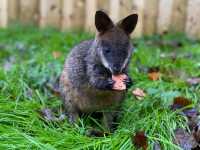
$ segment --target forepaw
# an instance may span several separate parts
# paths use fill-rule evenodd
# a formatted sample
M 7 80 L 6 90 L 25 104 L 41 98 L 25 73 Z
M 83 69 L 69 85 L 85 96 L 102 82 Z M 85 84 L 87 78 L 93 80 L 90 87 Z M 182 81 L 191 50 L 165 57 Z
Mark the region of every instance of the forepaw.
M 126 79 L 124 79 L 124 83 L 126 84 L 127 89 L 131 87 L 133 85 L 133 81 L 132 80 L 128 75 Z

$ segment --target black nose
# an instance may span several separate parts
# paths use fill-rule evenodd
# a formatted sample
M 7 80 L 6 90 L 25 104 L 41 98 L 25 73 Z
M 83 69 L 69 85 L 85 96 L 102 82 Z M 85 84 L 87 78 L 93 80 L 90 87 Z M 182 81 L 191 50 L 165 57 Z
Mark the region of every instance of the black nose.
M 115 74 L 119 74 L 120 72 L 120 65 L 119 64 L 115 64 L 114 66 L 113 64 L 113 73 Z

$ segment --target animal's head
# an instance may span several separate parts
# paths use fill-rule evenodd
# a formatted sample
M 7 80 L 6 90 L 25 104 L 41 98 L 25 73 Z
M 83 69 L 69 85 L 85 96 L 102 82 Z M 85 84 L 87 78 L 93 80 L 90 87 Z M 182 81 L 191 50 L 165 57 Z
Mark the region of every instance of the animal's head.
M 97 11 L 95 15 L 95 24 L 97 31 L 96 39 L 95 40 L 98 51 L 100 58 L 101 63 L 108 69 L 109 69 L 112 74 L 118 74 L 122 73 L 127 66 L 133 50 L 133 47 L 130 41 L 130 35 L 133 31 L 134 30 L 137 23 L 138 18 L 138 14 L 132 14 L 119 21 L 118 23 L 114 24 L 107 14 L 102 11 Z

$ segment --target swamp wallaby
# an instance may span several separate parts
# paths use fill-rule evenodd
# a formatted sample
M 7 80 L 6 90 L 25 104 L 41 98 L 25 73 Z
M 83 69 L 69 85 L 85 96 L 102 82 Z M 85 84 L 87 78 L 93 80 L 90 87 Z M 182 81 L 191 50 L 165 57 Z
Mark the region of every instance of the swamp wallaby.
M 70 122 L 75 122 L 81 113 L 95 112 L 101 110 L 109 109 L 114 111 L 104 113 L 104 119 L 108 128 L 112 127 L 112 121 L 116 114 L 115 111 L 120 107 L 120 103 L 123 101 L 126 90 L 117 91 L 113 89 L 114 82 L 111 75 L 126 74 L 127 78 L 123 81 L 128 89 L 132 83 L 131 79 L 128 75 L 128 65 L 130 61 L 131 55 L 133 51 L 133 47 L 130 41 L 130 34 L 134 29 L 137 23 L 138 18 L 138 14 L 132 14 L 123 19 L 116 24 L 114 24 L 107 14 L 102 11 L 97 11 L 95 15 L 95 24 L 97 31 L 95 39 L 84 41 L 74 47 L 71 51 L 66 60 L 63 71 L 60 78 L 60 91 L 63 98 L 64 106 Z

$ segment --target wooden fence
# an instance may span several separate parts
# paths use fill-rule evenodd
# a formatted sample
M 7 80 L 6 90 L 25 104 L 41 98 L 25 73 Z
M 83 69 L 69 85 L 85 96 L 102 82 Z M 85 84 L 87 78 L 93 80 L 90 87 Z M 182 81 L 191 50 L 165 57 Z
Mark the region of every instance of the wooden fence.
M 196 38 L 200 38 L 200 0 L 0 0 L 0 27 L 6 27 L 10 23 L 15 21 L 19 21 L 23 23 L 33 23 L 38 25 L 41 27 L 49 26 L 53 26 L 58 27 L 64 30 L 74 28 L 83 29 L 91 31 L 94 31 L 94 14 L 96 10 L 101 9 L 105 10 L 111 17 L 115 22 L 122 18 L 131 13 L 139 13 L 139 22 L 134 33 L 134 36 L 149 35 L 156 33 L 171 32 L 185 32 L 189 37 Z

